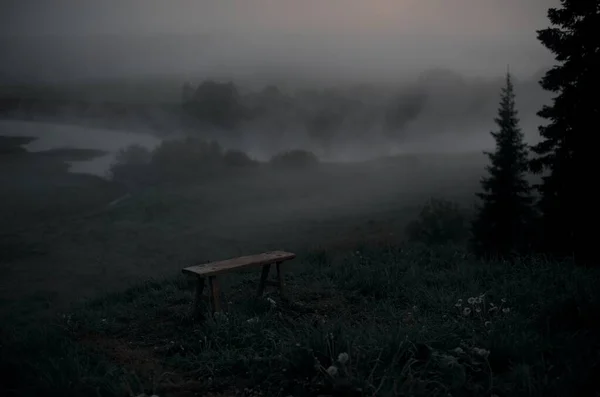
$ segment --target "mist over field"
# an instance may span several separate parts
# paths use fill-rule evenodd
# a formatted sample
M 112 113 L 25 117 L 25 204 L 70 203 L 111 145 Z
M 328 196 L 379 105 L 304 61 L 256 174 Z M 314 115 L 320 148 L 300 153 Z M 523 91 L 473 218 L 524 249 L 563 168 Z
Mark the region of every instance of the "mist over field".
M 493 124 L 499 90 L 508 64 L 516 79 L 520 117 L 528 141 L 537 140 L 537 110 L 551 98 L 537 84 L 552 59 L 530 33 L 543 25 L 545 11 L 552 1 L 507 2 L 462 0 L 457 3 L 378 0 L 367 4 L 357 0 L 341 2 L 241 2 L 178 1 L 167 4 L 161 1 L 84 3 L 64 0 L 43 4 L 27 1 L 4 1 L 0 37 L 4 62 L 0 65 L 1 99 L 14 101 L 4 107 L 8 117 L 22 117 L 23 106 L 13 104 L 16 97 L 67 101 L 52 111 L 53 122 L 72 121 L 100 106 L 93 119 L 103 118 L 101 126 L 172 136 L 191 133 L 220 140 L 226 146 L 246 151 L 256 158 L 265 159 L 279 151 L 300 148 L 314 151 L 325 160 L 350 161 L 417 151 L 466 151 L 488 149 L 493 143 L 488 133 Z M 215 125 L 196 126 L 194 118 L 180 112 L 183 83 L 190 83 L 193 89 L 208 80 L 234 82 L 241 108 L 251 115 L 240 120 L 232 131 L 223 132 Z M 110 102 L 117 110 L 102 108 L 100 104 Z
M 600 375 L 598 269 L 575 267 L 574 240 L 582 237 L 571 216 L 581 199 L 569 190 L 583 166 L 568 157 L 584 139 L 564 139 L 595 120 L 598 102 L 577 100 L 597 91 L 591 65 L 597 65 L 600 4 L 559 0 L 0 0 L 0 368 L 8 382 L 0 382 L 0 395 L 187 397 L 192 395 L 329 397 L 390 396 L 587 396 Z M 570 35 L 547 30 L 553 18 L 582 33 L 574 41 L 583 56 L 565 47 Z M 553 49 L 575 66 L 560 70 Z M 567 97 L 556 107 L 556 93 L 570 83 Z M 558 15 L 548 9 L 567 4 L 574 9 Z M 200 274 L 182 276 L 182 269 L 194 265 Z M 289 262 L 272 259 L 273 251 L 283 251 Z

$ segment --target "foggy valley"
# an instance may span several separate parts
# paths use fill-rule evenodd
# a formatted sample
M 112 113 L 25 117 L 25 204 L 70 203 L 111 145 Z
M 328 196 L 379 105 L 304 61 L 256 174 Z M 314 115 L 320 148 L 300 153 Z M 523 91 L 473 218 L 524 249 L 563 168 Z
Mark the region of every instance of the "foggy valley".
M 589 171 L 575 159 L 594 157 L 584 135 L 596 121 L 598 80 L 591 66 L 598 64 L 600 3 L 565 0 L 385 0 L 277 1 L 139 0 L 102 2 L 6 0 L 0 4 L 0 302 L 0 368 L 9 381 L 0 384 L 1 396 L 397 396 L 592 396 L 600 366 L 600 332 L 597 258 L 575 220 L 591 223 L 591 215 L 579 214 L 581 187 L 574 177 Z

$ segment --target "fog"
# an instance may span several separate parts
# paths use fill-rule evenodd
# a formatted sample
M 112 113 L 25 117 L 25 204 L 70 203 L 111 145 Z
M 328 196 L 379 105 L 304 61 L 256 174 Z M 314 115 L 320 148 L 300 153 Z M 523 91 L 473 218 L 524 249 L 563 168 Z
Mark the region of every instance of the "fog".
M 441 67 L 475 76 L 496 76 L 503 73 L 508 62 L 516 76 L 526 79 L 548 64 L 551 55 L 536 41 L 535 30 L 546 26 L 546 10 L 559 0 L 385 0 L 277 1 L 273 0 L 177 1 L 145 0 L 87 2 L 59 0 L 44 2 L 32 0 L 4 0 L 0 6 L 0 33 L 3 57 L 0 73 L 4 81 L 95 79 L 147 75 L 175 75 L 202 78 L 218 76 L 225 78 L 327 81 L 394 82 L 413 77 L 425 69 Z
M 536 112 L 551 98 L 537 83 L 553 59 L 537 40 L 535 31 L 548 25 L 546 11 L 559 0 L 386 0 L 276 1 L 272 0 L 236 1 L 104 1 L 100 2 L 9 0 L 0 4 L 0 43 L 4 61 L 0 63 L 0 80 L 6 87 L 21 83 L 51 83 L 63 91 L 75 86 L 71 99 L 86 101 L 153 104 L 133 115 L 118 119 L 110 113 L 101 115 L 106 120 L 95 127 L 148 133 L 165 137 L 191 133 L 217 139 L 228 148 L 241 149 L 263 161 L 278 152 L 296 148 L 310 149 L 327 161 L 352 161 L 409 152 L 467 152 L 488 149 L 494 144 L 490 135 L 507 64 L 515 78 L 518 109 L 523 130 L 529 143 L 538 140 Z M 165 102 L 179 107 L 183 82 L 191 82 L 193 87 L 209 79 L 235 82 L 247 110 L 267 108 L 258 116 L 239 123 L 233 132 L 197 125 L 170 108 L 160 107 Z M 310 131 L 310 121 L 324 112 L 335 112 L 337 125 L 323 137 Z M 69 122 L 80 117 L 69 103 L 58 110 L 52 122 Z M 283 91 L 274 103 L 260 95 L 265 86 L 273 84 Z M 99 123 L 96 115 L 82 121 Z
M 152 148 L 163 139 L 187 135 L 217 140 L 224 150 L 215 155 L 202 140 L 177 142 L 158 146 L 163 152 L 136 151 L 111 172 L 115 183 L 87 175 L 72 175 L 65 164 L 77 150 L 30 154 L 4 139 L 0 218 L 10 240 L 0 241 L 14 256 L 8 276 L 0 284 L 0 301 L 41 289 L 73 298 L 119 287 L 143 277 L 179 274 L 183 264 L 284 248 L 299 252 L 307 247 L 357 244 L 372 238 L 397 242 L 426 199 L 442 196 L 470 208 L 487 160 L 481 151 L 493 147 L 492 132 L 507 65 L 515 78 L 516 101 L 523 131 L 529 143 L 538 139 L 536 111 L 550 98 L 537 82 L 552 63 L 551 54 L 536 40 L 536 30 L 547 26 L 546 11 L 559 0 L 129 0 L 1 0 L 0 5 L 0 135 L 39 138 L 25 147 L 32 151 L 66 147 L 107 150 L 109 155 L 74 165 L 70 170 L 105 176 L 117 150 L 133 143 Z M 322 160 L 294 169 L 268 163 L 270 157 L 292 149 L 308 149 Z M 242 166 L 226 163 L 228 149 L 240 149 L 250 155 L 235 153 Z M 206 97 L 200 88 L 209 80 L 215 80 Z M 232 128 L 214 122 L 236 122 Z M 184 100 L 186 82 L 191 100 Z

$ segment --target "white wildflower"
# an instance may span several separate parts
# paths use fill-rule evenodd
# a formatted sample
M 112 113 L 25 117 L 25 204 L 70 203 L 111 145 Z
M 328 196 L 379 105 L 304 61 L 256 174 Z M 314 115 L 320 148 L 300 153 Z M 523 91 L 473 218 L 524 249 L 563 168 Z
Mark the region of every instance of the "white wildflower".
M 508 313 L 510 312 L 510 308 L 506 307 L 508 308 L 504 308 L 502 309 L 503 313 Z
M 330 366 L 327 370 L 327 372 L 330 376 L 335 377 L 338 373 L 338 368 L 335 366 Z
M 457 354 L 464 354 L 464 350 L 460 347 L 456 347 L 458 348 L 453 349 L 453 352 Z
M 468 298 L 467 302 L 472 305 L 473 304 L 475 303 L 476 299 L 473 297 L 469 297 L 471 298 Z
M 343 352 L 345 353 L 340 353 L 338 356 L 338 362 L 342 364 L 342 365 L 346 364 L 349 360 L 349 356 L 348 353 Z
M 467 316 L 471 314 L 471 309 L 467 307 L 465 309 L 464 307 L 463 314 L 465 316 Z
M 475 299 L 475 303 L 477 304 L 481 304 L 483 301 L 484 300 L 480 297 L 479 297 Z
M 478 314 L 479 313 L 481 312 L 481 308 L 477 307 L 476 306 L 475 310 Z
M 490 321 L 486 321 L 484 324 L 484 325 L 486 328 L 491 326 L 491 322 Z
M 480 348 L 474 347 L 472 350 L 478 355 L 484 358 L 486 358 L 488 357 L 490 353 L 488 350 Z

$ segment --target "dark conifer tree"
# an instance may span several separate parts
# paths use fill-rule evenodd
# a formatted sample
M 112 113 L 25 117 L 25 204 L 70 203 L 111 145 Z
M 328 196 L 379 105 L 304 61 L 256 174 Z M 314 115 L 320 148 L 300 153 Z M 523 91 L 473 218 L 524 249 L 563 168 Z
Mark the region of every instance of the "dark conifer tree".
M 496 142 L 495 153 L 486 152 L 491 162 L 486 168 L 488 175 L 482 179 L 481 184 L 483 192 L 477 194 L 482 203 L 472 224 L 472 243 L 475 253 L 486 256 L 497 256 L 504 257 L 514 252 L 521 252 L 528 249 L 529 235 L 529 229 L 532 219 L 532 208 L 533 200 L 530 194 L 530 186 L 526 179 L 528 168 L 528 149 L 524 141 L 524 137 L 519 125 L 518 113 L 515 107 L 515 95 L 511 75 L 507 71 L 506 84 L 502 89 L 500 105 L 495 121 L 499 129 L 491 133 Z
M 600 59 L 600 0 L 561 0 L 561 8 L 551 8 L 548 12 L 548 17 L 553 27 L 538 31 L 538 40 L 555 55 L 557 63 L 539 82 L 544 89 L 556 93 L 551 106 L 544 106 L 538 115 L 548 120 L 548 124 L 539 128 L 542 141 L 532 148 L 536 156 L 531 163 L 531 170 L 542 175 L 542 183 L 536 186 L 541 196 L 538 205 L 541 216 L 540 229 L 542 236 L 542 250 L 562 256 L 572 256 L 577 261 L 585 262 L 594 256 L 593 248 L 598 242 L 584 240 L 593 238 L 598 219 L 594 210 L 598 206 L 592 189 L 595 184 L 591 180 L 598 175 L 598 147 L 592 143 L 592 136 L 597 132 L 600 119 L 599 79 Z

